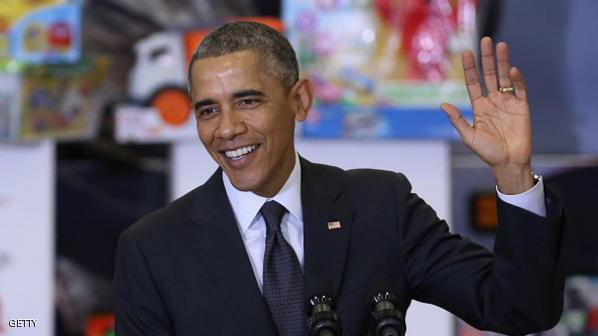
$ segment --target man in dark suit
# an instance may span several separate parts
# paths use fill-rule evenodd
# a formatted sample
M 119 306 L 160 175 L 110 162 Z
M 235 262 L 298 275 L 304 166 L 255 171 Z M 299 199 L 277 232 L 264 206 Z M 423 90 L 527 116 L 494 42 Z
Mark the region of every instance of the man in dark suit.
M 454 313 L 476 327 L 516 335 L 549 328 L 557 322 L 561 312 L 563 279 L 559 267 L 559 250 L 563 220 L 561 205 L 531 174 L 531 127 L 524 82 L 521 73 L 509 64 L 507 46 L 500 42 L 496 48 L 497 68 L 494 62 L 494 48 L 489 37 L 481 41 L 483 70 L 488 96 L 483 96 L 471 52 L 463 54 L 464 75 L 476 118 L 471 126 L 450 103 L 441 105 L 467 146 L 489 164 L 497 181 L 499 225 L 494 254 L 473 243 L 449 232 L 448 227 L 423 200 L 411 192 L 411 186 L 402 174 L 372 170 L 344 171 L 338 168 L 312 163 L 296 155 L 293 142 L 295 121 L 305 120 L 313 99 L 309 80 L 299 78 L 294 51 L 284 37 L 259 23 L 228 23 L 209 34 L 197 49 L 189 68 L 189 86 L 200 139 L 220 167 L 204 185 L 142 219 L 121 234 L 115 276 L 116 306 L 116 333 L 122 335 L 302 335 L 306 327 L 302 289 L 317 278 L 329 283 L 337 300 L 337 309 L 346 335 L 366 335 L 370 321 L 366 290 L 374 277 L 390 276 L 400 312 L 405 313 L 412 299 L 435 304 Z

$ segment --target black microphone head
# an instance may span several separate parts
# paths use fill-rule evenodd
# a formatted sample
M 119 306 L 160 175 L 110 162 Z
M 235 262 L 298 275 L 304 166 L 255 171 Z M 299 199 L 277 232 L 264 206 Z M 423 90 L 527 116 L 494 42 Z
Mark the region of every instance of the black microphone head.
M 381 300 L 387 301 L 396 302 L 396 298 L 394 294 L 394 288 L 392 279 L 386 275 L 382 275 L 371 279 L 368 285 L 366 293 L 366 299 L 368 305 L 373 305 L 377 304 Z
M 310 315 L 314 307 L 322 301 L 334 307 L 334 292 L 330 282 L 325 279 L 321 277 L 312 277 L 305 280 L 305 298 L 308 315 Z
M 309 335 L 313 335 L 324 336 L 322 335 L 338 336 L 342 335 L 342 325 L 335 311 L 334 291 L 329 281 L 321 277 L 311 277 L 305 281 L 306 309 L 308 317 L 308 325 Z
M 405 335 L 405 327 L 404 318 L 402 314 L 396 306 L 397 298 L 394 293 L 394 288 L 392 279 L 388 276 L 378 276 L 370 280 L 367 290 L 367 297 L 368 303 L 371 308 L 372 319 L 371 334 L 376 336 L 387 335 Z

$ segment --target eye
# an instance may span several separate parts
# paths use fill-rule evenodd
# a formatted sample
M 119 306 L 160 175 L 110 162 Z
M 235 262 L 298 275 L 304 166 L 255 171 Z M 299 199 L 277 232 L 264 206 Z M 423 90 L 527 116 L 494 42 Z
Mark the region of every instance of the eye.
M 238 101 L 237 104 L 240 108 L 253 108 L 258 106 L 262 103 L 261 102 L 259 99 L 253 98 L 245 98 Z
M 201 108 L 196 111 L 196 116 L 198 117 L 205 118 L 209 118 L 216 114 L 218 111 L 217 107 L 215 106 L 207 106 L 202 108 Z

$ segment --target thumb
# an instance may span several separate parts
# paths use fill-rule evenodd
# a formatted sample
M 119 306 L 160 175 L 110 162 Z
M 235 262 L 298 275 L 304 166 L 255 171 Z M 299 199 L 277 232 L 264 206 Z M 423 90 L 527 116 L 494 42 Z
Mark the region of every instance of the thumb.
M 471 126 L 468 121 L 464 118 L 458 108 L 451 104 L 447 103 L 443 103 L 440 107 L 446 114 L 454 128 L 456 129 L 464 143 L 469 146 L 469 142 L 473 135 L 473 130 Z

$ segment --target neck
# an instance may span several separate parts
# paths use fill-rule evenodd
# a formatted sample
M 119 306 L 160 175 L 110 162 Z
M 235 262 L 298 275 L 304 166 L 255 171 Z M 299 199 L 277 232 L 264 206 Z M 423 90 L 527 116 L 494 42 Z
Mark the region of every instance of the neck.
M 266 188 L 263 190 L 256 190 L 254 193 L 259 196 L 267 198 L 271 198 L 277 194 L 281 189 L 289 178 L 291 174 L 296 163 L 296 153 L 293 147 L 292 154 L 292 158 L 289 160 L 285 160 L 282 165 L 281 170 L 282 173 L 278 175 L 278 181 L 272 184 L 271 188 Z

